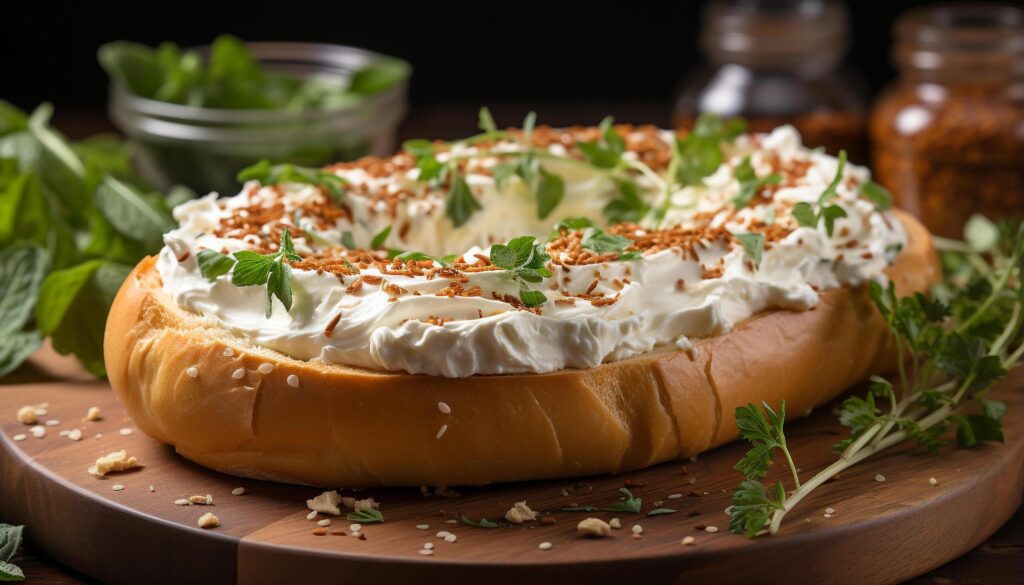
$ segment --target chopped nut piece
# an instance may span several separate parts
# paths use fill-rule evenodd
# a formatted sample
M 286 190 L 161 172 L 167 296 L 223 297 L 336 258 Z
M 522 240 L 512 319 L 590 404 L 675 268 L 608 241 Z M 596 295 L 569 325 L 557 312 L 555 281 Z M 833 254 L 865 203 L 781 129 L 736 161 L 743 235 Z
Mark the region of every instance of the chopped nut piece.
M 36 408 L 27 405 L 20 408 L 17 412 L 17 420 L 21 423 L 27 425 L 34 425 L 38 423 L 38 417 L 36 413 Z
M 327 531 L 328 532 L 326 528 L 320 527 L 321 528 L 317 528 L 312 531 L 314 535 L 321 536 L 327 535 Z
M 128 456 L 125 449 L 118 451 L 109 453 L 97 459 L 94 466 L 90 467 L 88 470 L 90 474 L 102 477 L 109 473 L 125 471 L 139 466 L 137 458 Z
M 213 499 L 212 495 L 193 495 L 188 498 L 189 503 L 197 505 L 213 505 Z
M 336 516 L 341 515 L 341 511 L 338 505 L 341 500 L 340 496 L 336 490 L 326 491 L 312 499 L 306 501 L 307 507 L 311 510 Z
M 420 525 L 416 525 L 416 528 L 421 530 L 425 530 L 429 529 L 429 525 L 427 524 L 418 524 Z
M 609 524 L 600 519 L 591 517 L 580 521 L 577 526 L 577 531 L 583 534 L 590 536 L 603 537 L 609 535 L 611 531 Z
M 219 526 L 220 524 L 218 517 L 213 514 L 208 512 L 202 515 L 198 520 L 198 525 L 202 528 L 213 528 Z
M 514 524 L 521 524 L 525 521 L 531 521 L 536 520 L 537 514 L 526 505 L 526 500 L 517 502 L 505 513 L 505 519 Z
M 349 528 L 349 532 L 356 533 L 360 531 L 362 527 L 362 525 L 357 523 L 352 523 Z
M 425 556 L 430 556 L 434 554 L 432 549 L 419 549 L 418 554 Z
M 621 529 L 621 522 L 619 518 L 612 518 L 609 522 L 609 526 L 614 529 Z
M 61 421 L 56 419 L 50 419 L 44 422 L 45 426 L 57 426 L 59 425 Z
M 635 534 L 641 534 L 643 533 L 643 529 L 641 525 L 637 524 L 636 524 L 631 527 L 632 532 Z

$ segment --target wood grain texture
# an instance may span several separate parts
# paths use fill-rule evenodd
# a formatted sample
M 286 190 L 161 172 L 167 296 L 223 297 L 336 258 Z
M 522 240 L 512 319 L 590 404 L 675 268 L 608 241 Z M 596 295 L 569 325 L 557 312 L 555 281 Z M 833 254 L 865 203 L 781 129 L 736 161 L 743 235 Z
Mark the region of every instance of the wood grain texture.
M 546 583 L 621 579 L 657 583 L 704 581 L 872 583 L 896 583 L 926 572 L 975 547 L 1005 522 L 1019 505 L 1024 484 L 1024 399 L 1020 395 L 1024 372 L 1018 372 L 994 394 L 1010 402 L 1006 445 L 985 445 L 971 452 L 946 450 L 932 457 L 902 446 L 844 474 L 809 497 L 789 516 L 780 536 L 750 541 L 727 533 L 729 493 L 740 477 L 730 468 L 743 451 L 743 445 L 729 445 L 701 456 L 697 462 L 670 463 L 623 475 L 458 489 L 461 498 L 424 497 L 415 490 L 370 490 L 356 495 L 382 501 L 386 524 L 365 526 L 366 541 L 348 536 L 314 536 L 303 501 L 321 490 L 234 478 L 197 467 L 140 433 L 122 437 L 119 428 L 134 428 L 104 384 L 56 383 L 8 386 L 0 394 L 0 511 L 8 521 L 28 524 L 31 543 L 59 561 L 106 583 L 271 583 L 313 581 L 326 583 L 439 582 Z M 571 504 L 605 506 L 628 479 L 648 511 L 657 501 L 680 512 L 656 518 L 618 514 L 625 528 L 604 539 L 586 539 L 575 533 L 576 522 L 589 515 L 610 519 L 612 512 L 585 514 L 558 510 Z M 833 416 L 824 409 L 789 426 L 797 460 L 807 474 L 830 461 L 829 446 L 841 436 Z M 459 514 L 498 519 L 513 502 L 526 499 L 533 508 L 551 512 L 557 524 L 487 530 L 445 523 Z M 60 420 L 42 439 L 11 440 L 28 429 L 13 419 L 19 405 L 50 402 L 48 418 Z M 143 469 L 98 479 L 85 470 L 101 453 L 123 448 L 140 459 Z M 175 499 L 210 493 L 215 506 L 174 506 Z M 198 528 L 195 520 L 208 510 L 217 514 L 223 525 L 211 531 Z M 100 422 L 82 422 L 88 406 L 99 406 L 107 416 Z M 69 428 L 82 428 L 83 440 L 76 442 L 57 434 Z M 449 544 L 434 536 L 440 529 L 455 533 L 460 540 Z M 633 522 L 644 526 L 643 539 L 630 538 Z M 433 557 L 417 554 L 425 542 L 435 543 Z M 340 517 L 330 528 L 348 531 L 349 522 Z M 721 528 L 715 535 L 695 529 L 700 524 Z M 696 546 L 681 545 L 683 536 L 695 536 Z M 232 488 L 246 487 L 246 495 L 231 496 Z M 837 511 L 832 519 L 822 516 L 828 506 Z M 536 547 L 544 541 L 554 544 L 547 552 Z M 877 472 L 887 476 L 884 483 L 873 480 Z

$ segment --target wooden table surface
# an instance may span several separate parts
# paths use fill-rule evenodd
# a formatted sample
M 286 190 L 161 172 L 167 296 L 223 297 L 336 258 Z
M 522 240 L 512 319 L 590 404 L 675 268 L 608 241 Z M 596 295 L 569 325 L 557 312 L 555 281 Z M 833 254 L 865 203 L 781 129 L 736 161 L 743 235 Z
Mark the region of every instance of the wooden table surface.
M 975 549 L 942 567 L 915 579 L 910 583 L 973 584 L 1019 583 L 1024 571 L 1024 509 L 1020 509 L 996 534 Z M 619 121 L 665 125 L 669 116 L 668 105 L 655 103 L 577 104 L 546 103 L 530 105 L 511 103 L 497 103 L 490 106 L 500 124 L 512 124 L 529 109 L 536 109 L 540 115 L 540 121 L 557 125 L 596 123 L 605 114 L 614 114 Z M 476 123 L 477 104 L 456 104 L 417 107 L 412 110 L 400 133 L 400 139 L 415 137 L 452 138 L 473 133 Z M 66 585 L 93 583 L 97 582 L 57 563 L 26 544 L 13 560 L 31 577 L 27 582 Z M 112 129 L 101 111 L 58 109 L 55 123 L 73 139 Z M 15 376 L 20 382 L 48 377 L 37 371 L 24 369 Z

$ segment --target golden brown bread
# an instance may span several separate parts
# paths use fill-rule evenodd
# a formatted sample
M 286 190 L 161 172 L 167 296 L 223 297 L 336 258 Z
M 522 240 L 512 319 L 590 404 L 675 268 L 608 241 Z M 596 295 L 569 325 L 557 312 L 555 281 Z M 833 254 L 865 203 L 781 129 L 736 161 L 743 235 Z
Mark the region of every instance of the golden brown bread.
M 775 406 L 784 399 L 791 418 L 831 399 L 856 382 L 884 368 L 891 359 L 885 326 L 863 288 L 824 291 L 819 304 L 807 312 L 771 311 L 753 317 L 723 336 L 694 341 L 695 351 L 663 350 L 585 370 L 565 370 L 546 374 L 482 376 L 458 379 L 369 371 L 294 359 L 234 336 L 202 317 L 180 310 L 163 293 L 153 257 L 141 262 L 120 290 L 107 321 L 104 353 L 110 382 L 138 426 L 149 435 L 174 446 L 181 455 L 200 464 L 234 475 L 324 486 L 447 486 L 619 472 L 696 454 L 736 438 L 734 408 L 763 400 Z M 930 236 L 918 222 L 901 213 L 910 243 L 888 272 L 901 294 L 925 290 L 940 274 Z M 448 414 L 439 411 L 439 401 L 451 406 Z M 272 364 L 271 372 L 260 372 L 260 364 Z M 243 367 L 241 380 L 231 375 Z M 294 374 L 298 388 L 287 383 Z

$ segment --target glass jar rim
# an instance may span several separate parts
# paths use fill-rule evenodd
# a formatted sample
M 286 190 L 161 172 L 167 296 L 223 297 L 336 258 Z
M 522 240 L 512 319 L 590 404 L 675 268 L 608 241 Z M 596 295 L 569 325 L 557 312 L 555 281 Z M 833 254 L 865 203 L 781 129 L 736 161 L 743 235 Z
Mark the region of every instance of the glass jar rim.
M 923 48 L 959 50 L 982 50 L 989 48 L 995 50 L 1024 51 L 1024 10 L 1005 4 L 978 3 L 974 4 L 952 4 L 924 7 L 911 10 L 899 19 L 894 28 L 897 41 Z

